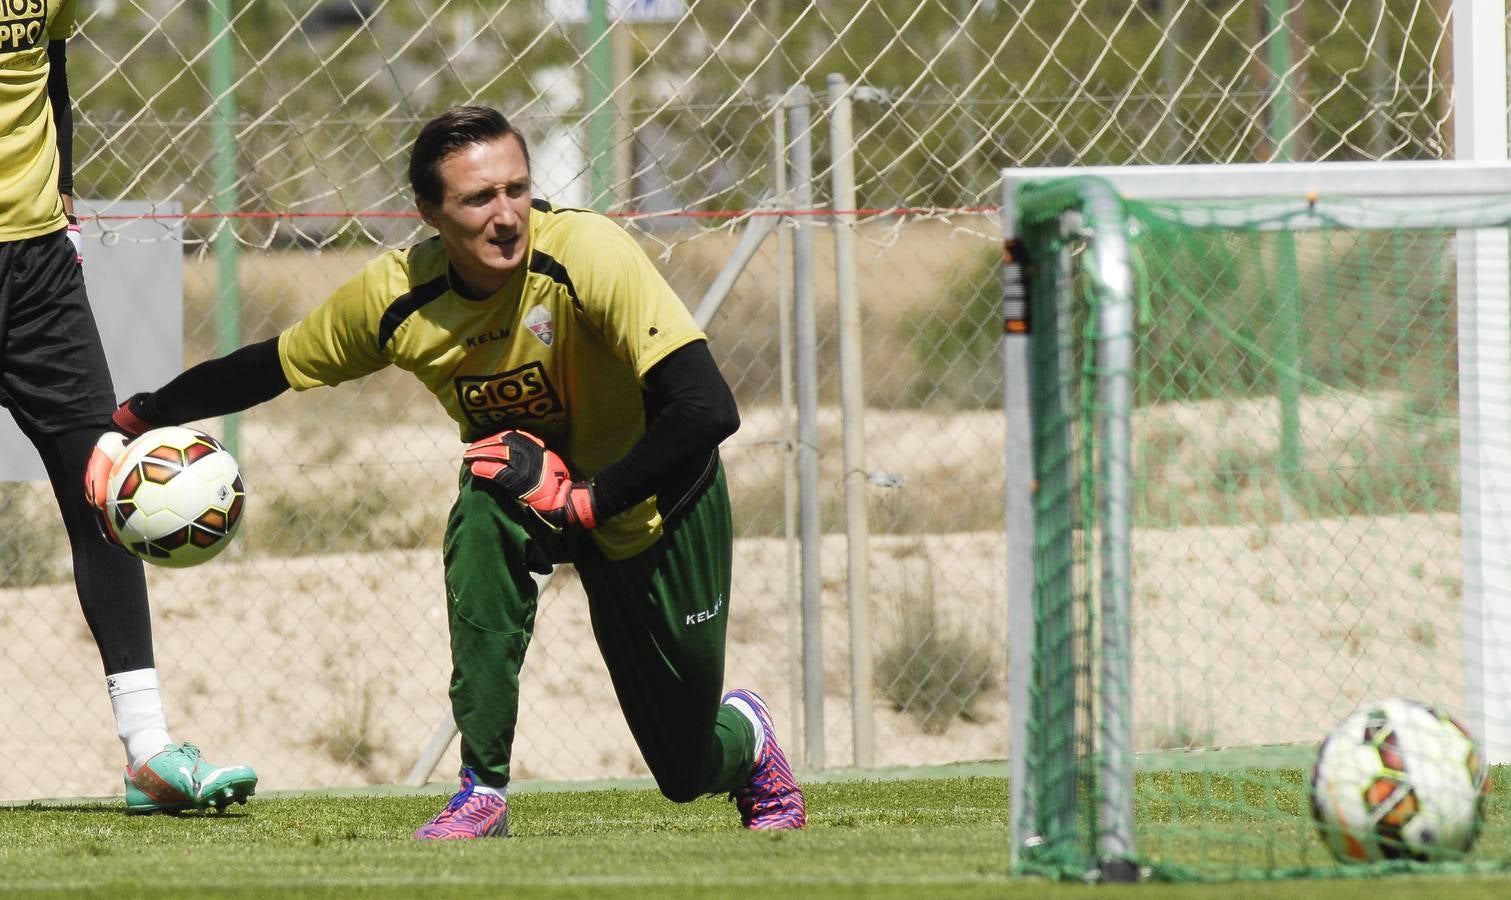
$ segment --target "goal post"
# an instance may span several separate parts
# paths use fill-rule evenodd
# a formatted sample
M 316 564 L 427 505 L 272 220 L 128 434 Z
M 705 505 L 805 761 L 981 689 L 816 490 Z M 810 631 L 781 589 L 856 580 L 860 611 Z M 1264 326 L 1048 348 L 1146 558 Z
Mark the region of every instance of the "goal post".
M 1507 270 L 1511 164 L 1459 161 L 1020 169 L 1003 171 L 1004 329 L 1013 859 L 1020 872 L 1124 880 L 1138 871 L 1223 878 L 1326 871 L 1334 865 L 1308 817 L 1304 773 L 1322 736 L 1360 703 L 1396 694 L 1442 704 L 1469 723 L 1492 763 L 1511 763 L 1511 282 Z M 1018 268 L 1027 264 L 1029 293 L 1020 298 Z M 1492 837 L 1481 850 L 1507 855 Z
M 1098 385 L 1111 452 L 1101 458 L 1104 492 L 1096 518 L 1102 523 L 1100 609 L 1077 609 L 1075 522 L 1080 521 L 1069 416 L 1075 415 L 1075 399 L 1062 389 L 1071 383 L 1067 345 L 1070 286 L 1054 264 L 1033 267 L 1046 273 L 1028 298 L 1013 296 L 1007 313 L 1008 481 L 1010 526 L 1009 570 L 1030 575 L 1009 592 L 1011 609 L 1032 611 L 1013 618 L 1011 661 L 1014 748 L 1012 767 L 1011 804 L 1015 852 L 1024 851 L 1020 863 L 1031 868 L 1077 866 L 1082 851 L 1093 858 L 1100 874 L 1119 880 L 1131 878 L 1133 797 L 1127 629 L 1129 572 L 1127 423 L 1132 352 L 1131 272 L 1118 200 L 1102 181 L 1066 180 L 1041 185 L 1040 203 L 1018 213 L 1026 230 L 1047 229 L 1057 234 L 1076 225 L 1061 215 L 1082 212 L 1095 234 L 1097 259 L 1089 267 L 1088 291 L 1097 296 L 1098 331 L 1106 337 L 1093 351 L 1097 368 L 1107 376 Z M 1100 661 L 1097 695 L 1103 700 L 1094 724 L 1082 714 L 1078 700 L 1088 689 L 1075 669 L 1088 654 Z M 1095 785 L 1096 833 L 1082 833 L 1075 810 L 1087 783 Z M 1017 291 L 1020 247 L 1012 229 L 1005 292 Z M 1095 729 L 1099 757 L 1085 766 L 1077 757 L 1087 729 Z M 1036 523 L 1062 515 L 1060 527 L 1038 528 Z M 1033 423 L 1058 422 L 1057 427 L 1035 428 Z M 1101 644 L 1095 652 L 1088 646 L 1094 634 Z M 1004 211 L 1016 208 L 1005 193 Z

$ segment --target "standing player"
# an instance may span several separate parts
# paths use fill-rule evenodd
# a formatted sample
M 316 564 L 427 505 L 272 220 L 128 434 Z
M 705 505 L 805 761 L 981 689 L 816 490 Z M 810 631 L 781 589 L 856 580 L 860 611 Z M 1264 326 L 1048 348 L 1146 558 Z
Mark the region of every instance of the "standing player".
M 100 653 L 119 735 L 126 748 L 125 792 L 128 812 L 175 811 L 245 801 L 255 790 L 256 774 L 246 766 L 216 767 L 204 761 L 193 744 L 174 744 L 167 730 L 153 658 L 148 600 L 142 564 L 107 543 L 101 536 L 80 486 L 91 450 L 110 421 L 116 398 L 101 343 L 85 294 L 82 249 L 72 202 L 72 115 L 66 75 L 65 40 L 74 32 L 74 0 L 30 0 L 0 4 L 0 400 L 40 454 L 60 507 L 72 551 L 75 582 L 83 612 Z
M 456 106 L 424 125 L 412 149 L 408 173 L 421 217 L 440 234 L 405 250 L 384 253 L 284 334 L 196 366 L 154 393 L 134 396 L 118 412 L 114 422 L 124 433 L 236 412 L 285 392 L 338 384 L 394 364 L 416 375 L 457 423 L 467 445 L 443 550 L 453 669 L 450 694 L 462 742 L 461 789 L 416 838 L 467 838 L 508 834 L 507 790 L 518 709 L 518 677 L 535 621 L 537 590 L 531 575 L 570 561 L 585 585 L 594 633 L 628 724 L 664 796 L 679 802 L 730 792 L 748 829 L 791 829 L 805 825 L 805 804 L 760 696 L 739 688 L 721 697 L 732 558 L 732 516 L 717 445 L 739 427 L 734 399 L 685 307 L 629 235 L 602 215 L 532 200 L 528 151 L 524 139 L 497 110 Z

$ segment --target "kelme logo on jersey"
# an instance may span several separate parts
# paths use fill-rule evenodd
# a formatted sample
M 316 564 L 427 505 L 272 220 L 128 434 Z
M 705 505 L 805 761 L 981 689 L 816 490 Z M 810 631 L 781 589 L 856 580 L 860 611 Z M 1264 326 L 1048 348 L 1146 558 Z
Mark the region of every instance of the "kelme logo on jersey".
M 564 408 L 543 367 L 538 361 L 507 372 L 489 376 L 464 376 L 455 379 L 459 405 L 471 424 L 484 429 L 527 418 L 543 418 L 562 412 Z
M 537 305 L 526 314 L 523 321 L 526 328 L 546 346 L 551 346 L 553 338 L 553 322 L 549 311 L 544 305 Z
M 690 626 L 703 623 L 717 617 L 722 609 L 723 601 L 722 595 L 717 595 L 713 605 L 710 609 L 703 610 L 695 613 L 685 615 L 685 625 Z
M 46 41 L 46 0 L 0 0 L 0 53 L 14 52 L 43 46 Z

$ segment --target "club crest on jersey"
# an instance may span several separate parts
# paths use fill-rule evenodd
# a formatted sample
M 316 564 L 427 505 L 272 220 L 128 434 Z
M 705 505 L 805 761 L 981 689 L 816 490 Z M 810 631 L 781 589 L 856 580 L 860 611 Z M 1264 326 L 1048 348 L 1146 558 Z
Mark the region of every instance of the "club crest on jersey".
M 545 306 L 537 305 L 526 314 L 523 321 L 526 328 L 545 345 L 549 347 L 553 340 L 553 322 L 549 311 Z

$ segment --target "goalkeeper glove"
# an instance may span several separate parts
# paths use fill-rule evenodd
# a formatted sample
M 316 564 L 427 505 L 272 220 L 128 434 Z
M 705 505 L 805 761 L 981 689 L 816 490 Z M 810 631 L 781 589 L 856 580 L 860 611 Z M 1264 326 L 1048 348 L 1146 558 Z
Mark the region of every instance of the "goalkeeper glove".
M 101 529 L 106 538 L 117 545 L 121 543 L 112 526 L 106 507 L 109 483 L 118 462 L 124 455 L 128 442 L 151 427 L 131 409 L 131 398 L 121 404 L 112 416 L 111 427 L 103 432 L 97 440 L 86 466 L 84 487 L 87 500 L 99 512 Z
M 84 258 L 82 234 L 76 216 L 67 213 L 67 236 L 74 249 L 77 264 L 82 265 Z
M 591 529 L 596 527 L 598 519 L 592 485 L 586 481 L 574 481 L 568 468 L 559 456 L 534 435 L 524 431 L 510 429 L 472 443 L 464 452 L 463 459 L 474 476 L 491 480 L 530 509 L 555 531 L 570 528 Z

